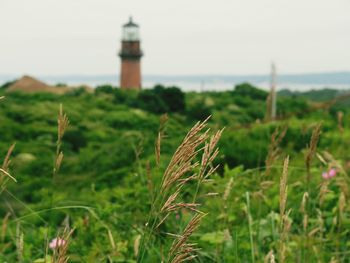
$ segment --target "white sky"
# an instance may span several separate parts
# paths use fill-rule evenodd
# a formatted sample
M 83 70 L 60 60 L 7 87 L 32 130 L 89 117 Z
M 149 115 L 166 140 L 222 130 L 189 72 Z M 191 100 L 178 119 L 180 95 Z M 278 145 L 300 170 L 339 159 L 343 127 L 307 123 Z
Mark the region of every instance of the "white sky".
M 116 54 L 120 47 L 121 25 L 127 21 L 130 14 L 141 27 L 142 47 L 145 53 L 142 63 L 143 73 L 176 75 L 185 74 L 263 74 L 268 73 L 271 60 L 276 62 L 280 72 L 291 73 L 350 70 L 350 0 L 171 0 L 0 0 L 0 73 L 15 74 L 53 75 L 68 74 L 107 74 L 119 72 L 119 59 Z

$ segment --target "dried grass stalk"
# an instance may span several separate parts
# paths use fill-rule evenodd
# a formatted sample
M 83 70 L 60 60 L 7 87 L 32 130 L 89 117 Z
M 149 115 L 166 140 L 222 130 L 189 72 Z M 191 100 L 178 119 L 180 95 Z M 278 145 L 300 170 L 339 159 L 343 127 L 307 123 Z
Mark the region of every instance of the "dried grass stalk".
M 321 130 L 322 124 L 320 123 L 318 124 L 317 124 L 313 130 L 309 145 L 309 146 L 306 152 L 305 159 L 305 163 L 307 171 L 306 181 L 307 183 L 307 188 L 309 192 L 309 186 L 311 178 L 311 173 L 310 171 L 311 167 L 311 163 L 313 158 L 316 153 L 317 145 L 319 141 Z
M 205 179 L 210 176 L 214 171 L 215 173 L 216 168 L 214 168 L 210 169 L 208 173 L 206 173 L 208 168 L 217 156 L 219 152 L 218 148 L 216 148 L 216 146 L 222 134 L 223 130 L 223 129 L 218 131 L 210 138 L 209 143 L 205 144 L 201 162 L 200 166 L 201 168 L 198 177 L 201 180 Z
M 65 133 L 65 132 L 69 125 L 69 121 L 67 116 L 63 111 L 63 107 L 61 103 L 60 106 L 57 122 L 58 122 L 57 133 L 56 151 L 56 155 L 54 163 L 53 173 L 53 177 L 57 174 L 60 168 L 61 164 L 63 160 L 63 153 L 61 150 L 62 139 Z
M 161 148 L 161 137 L 162 137 L 160 132 L 159 131 L 157 138 L 155 146 L 155 150 L 156 162 L 159 167 L 160 162 Z
M 21 227 L 19 221 L 16 226 L 16 246 L 17 256 L 18 262 L 23 262 L 23 258 L 24 244 L 24 235 L 22 231 L 21 232 Z
M 225 202 L 227 201 L 232 189 L 233 185 L 233 178 L 232 176 L 226 186 L 223 196 L 223 201 Z
M 166 114 L 162 114 L 160 118 L 160 123 L 159 130 L 157 138 L 155 145 L 155 150 L 156 162 L 159 167 L 160 162 L 161 152 L 161 141 L 165 135 L 164 136 L 165 130 L 165 125 L 168 120 L 168 115 Z
M 14 181 L 17 182 L 15 178 L 9 173 L 9 166 L 11 162 L 10 157 L 15 147 L 15 143 L 9 147 L 9 148 L 5 157 L 1 168 L 0 169 L 0 187 L 3 189 L 5 186 L 7 179 L 8 178 L 9 178 Z M 1 189 L 0 191 L 1 193 Z
M 147 224 L 148 228 L 140 243 L 140 247 L 138 255 L 138 262 L 142 262 L 146 253 L 148 244 L 151 241 L 156 229 L 165 223 L 170 214 L 187 210 L 193 214 L 192 218 L 181 235 L 167 233 L 176 237 L 168 254 L 169 262 L 181 262 L 195 258 L 194 252 L 197 251 L 194 244 L 189 244 L 187 241 L 199 224 L 201 219 L 205 214 L 199 210 L 200 203 L 195 202 L 199 187 L 203 183 L 209 181 L 208 177 L 216 171 L 217 167 L 213 167 L 212 163 L 217 156 L 219 152 L 216 146 L 222 133 L 222 130 L 209 137 L 209 129 L 206 128 L 209 117 L 202 122 L 199 122 L 194 125 L 187 134 L 173 155 L 164 173 L 158 190 L 155 194 L 149 219 Z M 181 197 L 184 187 L 189 182 L 197 179 L 197 188 L 192 202 L 182 202 Z M 163 133 L 159 132 L 155 148 L 157 162 L 160 162 L 160 146 Z M 211 193 L 202 196 L 207 196 L 216 195 L 216 193 Z M 196 161 L 200 153 L 201 157 L 200 161 Z
M 191 258 L 191 260 L 195 256 L 191 254 L 196 251 L 195 247 L 195 244 L 190 244 L 187 242 L 189 238 L 198 227 L 199 226 L 202 219 L 205 215 L 206 214 L 197 214 L 192 217 L 192 218 L 181 235 L 174 241 L 172 245 L 169 253 L 169 257 L 172 258 L 172 263 L 176 263 L 185 261 Z
M 264 263 L 275 263 L 276 261 L 275 262 L 275 257 L 273 251 L 274 250 L 270 250 L 268 254 L 266 255 L 264 259 Z
M 58 134 L 57 142 L 60 143 L 66 130 L 69 124 L 69 121 L 67 116 L 63 111 L 63 107 L 61 103 L 60 106 L 58 118 L 58 131 L 57 136 Z
M 11 155 L 15 147 L 15 143 L 11 145 L 8 150 L 2 165 L 2 169 L 6 171 L 8 171 L 9 166 L 11 161 L 10 158 Z
M 5 216 L 3 220 L 2 219 L 1 235 L 1 241 L 4 242 L 5 238 L 8 225 L 8 223 L 11 213 L 8 212 Z
M 341 134 L 343 134 L 344 130 L 343 123 L 344 113 L 342 111 L 338 111 L 337 114 L 338 129 Z
M 339 214 L 339 225 L 341 224 L 342 220 L 344 217 L 344 213 L 346 209 L 346 204 L 347 206 L 345 194 L 342 192 L 341 191 L 339 198 L 338 204 Z
M 137 235 L 134 241 L 133 247 L 134 251 L 134 255 L 136 259 L 139 253 L 139 250 L 141 238 L 141 235 Z
M 303 215 L 303 227 L 304 231 L 307 231 L 308 221 L 307 204 L 309 197 L 308 191 L 307 193 L 306 191 L 303 195 L 301 206 L 300 210 Z
M 271 168 L 274 163 L 277 159 L 280 153 L 280 148 L 279 146 L 281 142 L 285 136 L 288 128 L 286 125 L 285 128 L 284 126 L 280 132 L 280 127 L 276 127 L 276 128 L 271 136 L 271 139 L 270 144 L 268 149 L 268 153 L 265 162 L 266 169 L 265 172 L 265 176 L 269 176 L 271 171 Z
M 58 246 L 54 251 L 53 257 L 52 259 L 52 263 L 67 263 L 69 259 L 68 252 L 69 245 L 72 233 L 74 232 L 74 229 L 70 230 L 68 229 L 70 228 L 66 227 L 63 232 L 58 238 L 65 241 L 62 245 Z
M 289 215 L 291 211 L 286 212 L 286 206 L 288 194 L 288 188 L 287 184 L 288 178 L 288 173 L 289 157 L 287 156 L 284 161 L 283 170 L 280 182 L 280 235 L 279 258 L 279 262 L 283 263 L 284 261 L 285 263 L 286 255 L 286 240 L 291 226 L 291 222 L 289 218 Z
M 154 200 L 154 185 L 152 180 L 151 171 L 151 166 L 149 161 L 147 161 L 146 164 L 146 173 L 147 181 L 147 185 L 151 200 L 152 200 L 153 203 Z
M 289 156 L 287 156 L 284 161 L 283 170 L 280 182 L 280 196 L 279 194 L 280 200 L 280 218 L 281 218 L 285 215 L 285 211 L 287 199 L 287 192 L 288 188 L 287 184 L 288 174 Z
M 194 169 L 199 163 L 192 164 L 192 162 L 197 155 L 199 151 L 198 147 L 205 142 L 208 137 L 208 129 L 203 133 L 201 133 L 206 126 L 208 118 L 202 122 L 198 122 L 188 133 L 174 154 L 164 174 L 161 189 L 162 191 L 166 191 L 170 186 L 177 182 L 188 172 Z

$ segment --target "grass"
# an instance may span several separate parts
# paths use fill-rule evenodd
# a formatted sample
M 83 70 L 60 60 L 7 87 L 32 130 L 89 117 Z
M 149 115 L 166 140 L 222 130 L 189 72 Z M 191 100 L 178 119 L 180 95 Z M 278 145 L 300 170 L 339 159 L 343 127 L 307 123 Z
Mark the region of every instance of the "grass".
M 164 172 L 162 179 L 153 196 L 155 196 L 143 236 L 141 241 L 138 262 L 143 262 L 147 253 L 154 244 L 156 238 L 154 237 L 155 233 L 167 219 L 169 215 L 178 213 L 182 210 L 186 210 L 193 214 L 182 232 L 177 234 L 166 233 L 166 235 L 176 237 L 171 246 L 167 254 L 167 262 L 181 262 L 195 258 L 196 246 L 188 242 L 194 231 L 199 225 L 202 218 L 205 214 L 197 208 L 201 205 L 196 202 L 200 187 L 215 171 L 216 167 L 211 166 L 218 153 L 216 146 L 223 131 L 219 131 L 209 138 L 209 130 L 205 130 L 208 119 L 204 121 L 196 123 L 185 137 L 180 145 L 175 152 Z M 180 200 L 183 190 L 190 181 L 196 182 L 196 188 L 192 202 L 184 202 Z M 160 131 L 156 145 L 156 156 L 159 163 L 160 157 L 160 145 L 161 133 Z M 198 155 L 202 155 L 200 162 L 196 161 Z
M 349 178 L 343 163 L 332 156 L 329 152 L 318 149 L 322 134 L 322 125 L 314 124 L 309 144 L 302 152 L 290 156 L 281 149 L 283 140 L 288 132 L 287 126 L 283 125 L 275 129 L 271 136 L 264 167 L 251 169 L 219 167 L 216 159 L 221 158 L 218 146 L 224 130 L 211 131 L 208 119 L 197 123 L 188 131 L 170 159 L 163 158 L 162 150 L 165 146 L 167 117 L 162 117 L 154 148 L 154 159 L 144 163 L 137 157 L 138 170 L 144 177 L 140 178 L 136 176 L 128 178 L 138 191 L 132 191 L 118 200 L 132 200 L 125 205 L 118 203 L 110 210 L 88 205 L 58 205 L 56 199 L 60 182 L 60 169 L 64 163 L 63 138 L 70 125 L 61 105 L 58 116 L 58 124 L 50 191 L 47 196 L 50 200 L 47 208 L 39 209 L 23 204 L 29 213 L 17 216 L 11 206 L 2 219 L 0 254 L 8 253 L 10 258 L 19 262 L 52 262 L 56 263 L 75 262 L 177 262 L 191 261 L 204 262 L 347 262 L 350 250 L 348 242 L 349 234 Z M 16 178 L 10 174 L 11 156 L 15 148 L 14 144 L 9 148 L 0 171 L 1 194 L 17 198 L 7 187 L 9 183 L 16 183 Z M 30 242 L 32 236 L 26 225 L 48 234 L 40 240 L 42 246 L 35 248 Z M 106 201 L 91 185 L 91 199 L 101 198 L 105 207 L 114 202 L 111 194 Z M 141 220 L 123 221 L 120 212 L 142 215 Z M 50 250 L 49 245 L 52 236 L 66 241 L 64 245 Z M 322 170 L 336 169 L 337 175 L 331 179 L 321 178 Z M 41 258 L 31 258 L 33 249 L 40 250 Z M 127 228 L 129 237 L 122 237 L 121 228 Z M 135 155 L 140 156 L 143 150 L 135 147 Z M 100 243 L 90 241 L 94 236 L 98 236 Z M 113 211 L 117 206 L 123 206 L 125 210 Z M 59 220 L 51 219 L 59 213 Z M 344 136 L 344 127 L 338 131 Z M 87 260 L 84 253 L 90 254 Z M 128 244 L 122 243 L 127 238 Z M 137 183 L 143 186 L 136 188 Z M 15 256 L 10 255 L 15 250 Z

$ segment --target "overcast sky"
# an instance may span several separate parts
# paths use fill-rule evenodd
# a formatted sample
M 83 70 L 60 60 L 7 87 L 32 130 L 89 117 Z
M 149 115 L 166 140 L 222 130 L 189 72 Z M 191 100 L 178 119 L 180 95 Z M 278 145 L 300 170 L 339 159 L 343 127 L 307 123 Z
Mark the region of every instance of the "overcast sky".
M 121 25 L 127 21 L 130 14 L 140 26 L 143 48 L 145 55 L 142 60 L 142 73 L 175 75 L 184 74 L 262 74 L 268 73 L 271 60 L 275 61 L 280 72 L 287 73 L 338 71 L 350 71 L 350 0 L 165 0 L 0 0 L 0 73 L 15 74 L 53 75 L 68 74 L 102 74 L 119 73 L 119 59 L 116 55 L 120 47 Z

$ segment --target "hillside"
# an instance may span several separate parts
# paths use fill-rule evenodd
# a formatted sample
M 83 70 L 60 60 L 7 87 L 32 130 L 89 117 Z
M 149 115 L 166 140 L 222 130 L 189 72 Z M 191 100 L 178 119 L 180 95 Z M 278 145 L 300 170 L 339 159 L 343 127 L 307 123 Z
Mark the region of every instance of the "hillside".
M 7 87 L 7 91 L 11 92 L 14 91 L 20 91 L 29 93 L 42 92 L 46 92 L 58 94 L 62 94 L 66 92 L 67 92 L 67 88 L 63 87 L 58 88 L 53 86 L 48 85 L 43 82 L 32 77 L 26 75 L 21 78 L 17 80 L 13 83 Z
M 313 90 L 302 92 L 286 90 L 282 90 L 278 92 L 279 95 L 283 97 L 302 97 L 304 98 L 312 101 L 323 102 L 329 101 L 338 97 L 339 97 L 350 94 L 350 91 L 348 90 L 325 89 L 320 89 L 322 90 Z
M 19 254 L 27 262 L 50 257 L 54 252 L 47 245 L 49 240 L 62 233 L 65 226 L 74 229 L 68 251 L 70 262 L 159 262 L 167 256 L 174 241 L 199 210 L 207 214 L 188 242 L 197 244 L 200 250 L 194 252 L 200 262 L 251 262 L 252 258 L 261 263 L 271 250 L 277 257 L 281 243 L 287 247 L 286 256 L 293 263 L 305 257 L 316 263 L 319 257 L 325 263 L 337 258 L 344 263 L 348 253 L 348 184 L 350 135 L 349 128 L 350 114 L 348 106 L 335 104 L 328 109 L 312 109 L 306 97 L 279 97 L 277 104 L 278 121 L 266 122 L 265 116 L 267 93 L 245 82 L 226 92 L 183 93 L 179 88 L 158 86 L 139 92 L 126 92 L 111 86 L 100 86 L 92 93 L 76 90 L 62 94 L 39 92 L 32 93 L 0 91 L 0 115 L 1 129 L 0 152 L 4 158 L 12 143 L 17 143 L 12 153 L 9 172 L 18 182 L 0 180 L 1 192 L 0 212 L 3 228 L 0 243 L 0 262 L 16 262 Z M 216 147 L 199 144 L 196 152 L 186 144 L 179 160 L 171 169 L 184 168 L 176 205 L 166 213 L 154 214 L 161 201 L 161 185 L 166 168 L 186 134 L 197 121 L 206 119 L 211 114 L 208 124 L 190 140 L 194 145 L 208 127 L 210 136 L 225 127 L 218 145 L 220 151 L 204 173 L 219 165 L 216 171 L 202 181 L 192 175 L 200 174 L 203 162 L 202 151 Z M 289 155 L 288 188 L 285 213 L 280 211 L 280 181 L 284 160 Z M 60 142 L 57 135 L 57 120 L 60 103 L 69 120 L 69 124 Z M 338 170 L 334 179 L 324 179 L 321 174 L 333 168 Z M 53 170 L 53 164 L 57 168 L 57 152 L 63 151 L 63 160 L 60 169 Z M 23 250 L 18 251 L 17 233 L 22 233 Z M 58 116 L 60 125 L 66 121 L 63 113 Z M 285 230 L 280 216 L 291 226 Z M 153 228 L 149 228 L 150 217 L 155 219 Z M 315 148 L 310 156 L 310 140 Z M 208 138 L 208 145 L 213 145 L 213 139 Z

